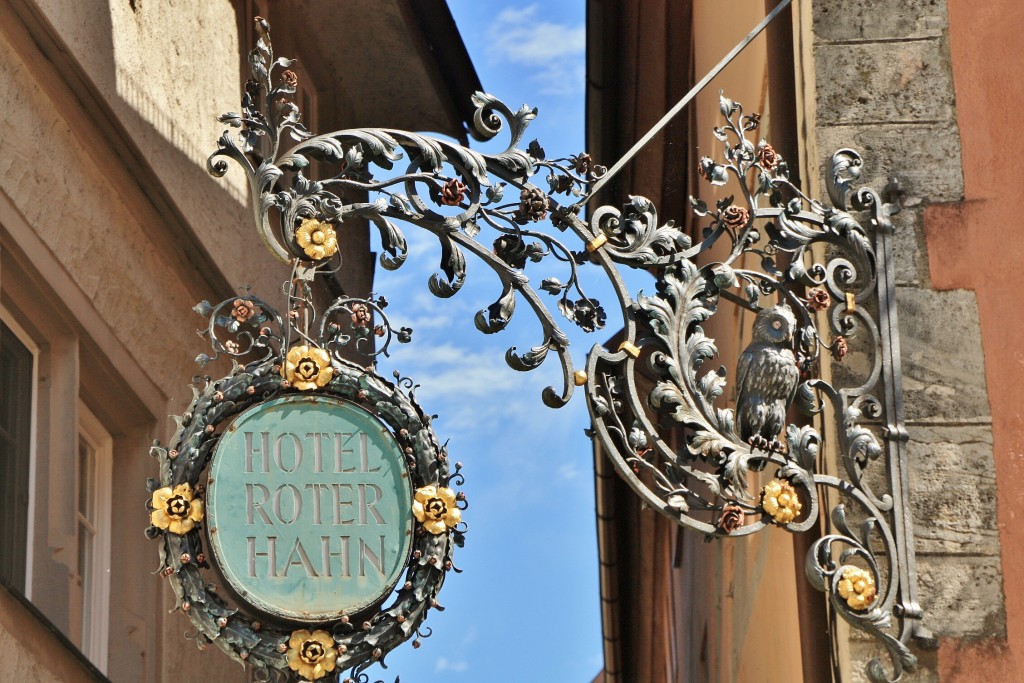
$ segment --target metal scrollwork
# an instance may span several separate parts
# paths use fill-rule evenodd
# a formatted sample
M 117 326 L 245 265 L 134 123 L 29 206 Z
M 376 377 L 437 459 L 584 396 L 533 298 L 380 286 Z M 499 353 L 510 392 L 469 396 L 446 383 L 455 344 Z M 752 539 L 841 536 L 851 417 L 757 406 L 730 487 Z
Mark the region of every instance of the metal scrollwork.
M 509 348 L 505 359 L 514 370 L 533 370 L 553 352 L 562 366 L 564 386 L 544 389 L 543 402 L 559 408 L 582 386 L 593 419 L 590 433 L 647 506 L 710 538 L 744 536 L 774 525 L 798 533 L 818 525 L 819 509 L 830 505 L 833 530 L 816 541 L 807 559 L 807 576 L 845 620 L 877 637 L 891 654 L 891 671 L 875 660 L 867 668 L 872 681 L 895 681 L 916 662 L 907 645 L 912 637 L 927 638 L 916 600 L 904 452 L 905 448 L 891 255 L 892 216 L 900 207 L 867 188 L 854 189 L 863 160 L 848 148 L 834 154 L 826 180 L 831 206 L 807 196 L 791 180 L 786 162 L 765 139 L 756 139 L 761 117 L 721 96 L 722 126 L 713 132 L 724 145 L 723 159 L 701 158 L 697 171 L 710 184 L 738 188 L 712 205 L 691 197 L 700 235 L 660 219 L 651 200 L 630 196 L 622 207 L 600 206 L 585 219 L 583 210 L 605 171 L 585 154 L 549 161 L 537 141 L 519 148 L 535 109 L 512 110 L 490 95 L 476 94 L 475 134 L 485 140 L 507 131 L 508 146 L 497 154 L 483 154 L 445 140 L 399 130 L 366 128 L 315 135 L 301 125 L 290 59 L 274 59 L 267 23 L 257 20 L 261 37 L 250 58 L 254 79 L 246 86 L 242 112 L 222 116 L 239 134 L 224 133 L 208 167 L 217 176 L 226 172 L 225 156 L 237 162 L 250 180 L 257 229 L 273 254 L 309 276 L 340 266 L 336 240 L 345 221 L 356 216 L 374 223 L 381 237 L 383 268 L 399 269 L 409 254 L 398 221 L 433 233 L 440 246 L 439 270 L 426 284 L 434 296 L 453 297 L 465 283 L 467 252 L 496 274 L 501 294 L 474 319 L 484 334 L 502 331 L 523 299 L 541 324 L 541 343 L 524 353 Z M 383 315 L 384 299 L 342 300 L 325 311 L 315 343 L 330 351 L 333 363 L 345 365 L 338 349 L 351 343 L 373 353 L 371 339 L 409 341 L 409 331 L 358 324 Z M 583 268 L 596 268 L 611 282 L 621 314 L 621 344 L 614 350 L 594 346 L 582 371 L 574 371 L 567 340 L 540 292 L 554 297 L 560 314 L 588 333 L 605 327 L 608 313 L 580 284 Z M 281 390 L 268 364 L 282 355 L 270 341 L 270 325 L 300 337 L 306 308 L 292 304 L 288 321 L 248 295 L 233 303 L 258 307 L 260 333 L 243 337 L 247 350 L 267 350 L 261 373 L 245 371 L 260 392 Z M 704 327 L 725 306 L 739 306 L 751 335 L 734 368 L 712 366 L 721 351 Z M 234 391 L 233 385 L 204 388 L 187 424 L 208 425 L 220 409 L 209 393 Z M 854 355 L 867 361 L 854 386 L 837 386 L 824 371 Z M 644 268 L 657 278 L 652 292 L 630 296 L 618 268 Z M 824 425 L 835 435 L 841 476 L 823 467 Z M 535 291 L 523 271 L 530 261 L 557 268 Z M 885 455 L 885 491 L 874 491 L 866 471 Z M 377 394 L 392 403 L 403 395 L 397 387 L 382 382 Z M 237 353 L 237 347 L 214 338 L 215 353 Z M 323 180 L 306 177 L 312 161 L 318 162 Z M 224 305 L 203 312 L 223 318 Z

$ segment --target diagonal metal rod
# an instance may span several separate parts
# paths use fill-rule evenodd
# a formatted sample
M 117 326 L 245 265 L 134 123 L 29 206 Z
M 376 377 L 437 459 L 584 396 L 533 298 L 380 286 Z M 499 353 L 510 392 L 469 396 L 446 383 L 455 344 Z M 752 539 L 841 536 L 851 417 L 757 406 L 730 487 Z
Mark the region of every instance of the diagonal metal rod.
M 611 167 L 595 184 L 591 189 L 585 202 L 588 202 L 644 147 L 678 114 L 688 105 L 691 100 L 705 88 L 710 81 L 714 78 L 768 26 L 783 10 L 790 5 L 791 0 L 783 0 L 739 43 L 714 67 L 670 110 Z

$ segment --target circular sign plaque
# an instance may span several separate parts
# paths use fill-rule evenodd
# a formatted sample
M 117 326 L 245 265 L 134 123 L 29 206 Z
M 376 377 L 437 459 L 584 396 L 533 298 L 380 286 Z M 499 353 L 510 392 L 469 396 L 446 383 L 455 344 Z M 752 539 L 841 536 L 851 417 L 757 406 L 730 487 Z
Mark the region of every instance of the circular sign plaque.
M 407 565 L 411 549 L 413 525 L 411 487 L 403 453 L 389 429 L 367 411 L 338 397 L 295 395 L 260 403 L 240 414 L 224 432 L 217 445 L 208 472 L 207 499 L 210 543 L 218 564 L 228 584 L 250 604 L 275 616 L 315 623 L 360 611 L 383 600 L 395 587 Z

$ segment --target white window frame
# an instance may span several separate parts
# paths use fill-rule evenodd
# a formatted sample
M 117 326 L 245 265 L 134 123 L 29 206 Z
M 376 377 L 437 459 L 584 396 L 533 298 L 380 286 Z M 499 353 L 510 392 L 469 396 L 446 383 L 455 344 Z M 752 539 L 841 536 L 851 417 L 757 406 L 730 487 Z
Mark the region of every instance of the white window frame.
M 112 437 L 83 402 L 78 400 L 78 436 L 93 449 L 92 495 L 95 506 L 94 540 L 88 584 L 83 580 L 81 591 L 82 638 L 79 645 L 81 650 L 101 672 L 106 673 L 109 629 L 111 539 Z M 79 458 L 75 455 L 76 497 L 81 474 L 78 470 Z M 75 512 L 77 529 L 79 509 L 76 499 Z

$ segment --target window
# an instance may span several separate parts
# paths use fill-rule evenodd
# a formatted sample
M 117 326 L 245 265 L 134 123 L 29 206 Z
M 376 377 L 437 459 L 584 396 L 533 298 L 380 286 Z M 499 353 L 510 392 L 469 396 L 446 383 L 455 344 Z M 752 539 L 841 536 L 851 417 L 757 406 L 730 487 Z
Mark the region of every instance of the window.
M 23 328 L 9 309 L 0 307 L 0 521 L 0 582 L 24 596 L 101 671 L 107 670 L 110 595 L 112 438 L 88 407 L 71 392 L 55 391 L 50 377 L 61 360 L 77 359 L 78 353 L 62 347 L 59 334 L 52 338 L 35 327 L 30 319 Z M 75 475 L 59 484 L 58 495 L 37 509 L 34 493 L 37 444 L 42 437 L 45 466 Z M 69 533 L 68 544 L 58 544 L 53 555 L 38 552 L 37 528 L 47 534 L 64 524 Z M 56 440 L 46 429 L 64 433 L 60 422 L 69 417 L 78 429 L 65 440 Z M 43 340 L 37 345 L 24 329 L 29 327 Z M 41 483 L 46 493 L 50 483 L 44 478 Z M 54 396 L 68 398 L 53 402 Z
M 31 457 L 34 372 L 35 368 L 35 353 L 29 341 L 4 320 L 0 320 L 0 520 L 4 520 L 0 527 L 0 581 L 25 594 L 27 587 L 28 558 L 29 480 Z
M 72 574 L 70 627 L 72 640 L 101 671 L 106 671 L 109 593 L 111 466 L 111 438 L 84 404 L 79 401 L 78 410 L 79 427 L 76 464 L 76 503 L 75 508 L 77 544 L 77 563 Z

